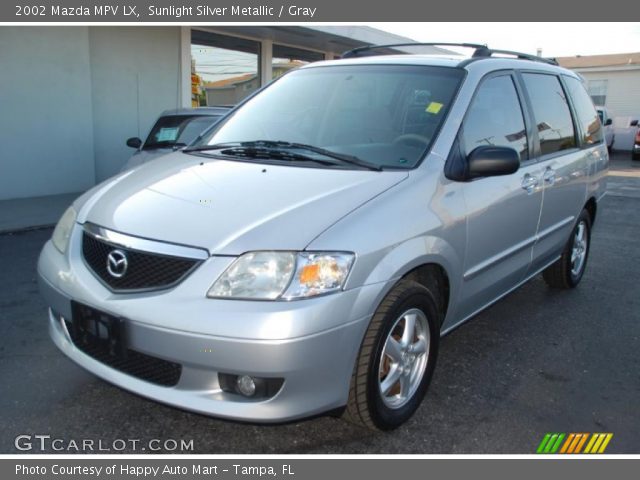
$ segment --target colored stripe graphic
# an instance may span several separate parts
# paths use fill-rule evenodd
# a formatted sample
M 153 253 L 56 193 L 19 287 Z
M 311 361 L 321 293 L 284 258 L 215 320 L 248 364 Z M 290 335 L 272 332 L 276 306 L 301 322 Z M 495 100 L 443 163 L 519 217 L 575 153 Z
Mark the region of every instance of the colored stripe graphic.
M 557 439 L 554 444 L 552 448 L 550 449 L 549 453 L 555 454 L 559 448 L 561 444 L 563 439 L 565 438 L 565 434 L 563 433 L 562 433 L 558 435 Z
M 556 453 L 562 443 L 562 441 L 565 437 L 565 433 L 547 433 L 539 445 L 537 449 L 537 453 L 543 453 L 547 454 L 552 453 L 550 454 Z
M 582 436 L 576 448 L 573 453 L 575 453 L 577 454 L 581 452 L 584 445 L 589 436 L 589 434 L 587 433 L 581 433 Z
M 543 439 L 535 452 L 539 454 L 544 452 L 544 449 L 549 440 L 552 434 L 548 433 L 543 437 Z
M 583 438 L 583 434 L 579 433 L 576 433 L 571 443 L 568 447 L 566 451 L 566 453 L 571 454 L 575 452 L 579 443 L 581 442 Z
M 570 445 L 573 441 L 576 435 L 575 433 L 571 433 L 567 438 L 560 452 L 558 452 L 562 454 L 567 453 L 567 451 Z
M 604 453 L 604 452 L 606 449 L 613 436 L 613 434 L 612 433 L 608 433 L 607 432 L 606 437 L 599 450 L 597 453 L 600 454 Z
M 613 435 L 614 434 L 608 433 L 598 433 L 593 435 L 586 448 L 584 452 L 588 454 L 603 453 L 608 445 Z
M 582 453 L 589 454 L 599 454 L 604 453 L 613 436 L 613 433 L 571 433 L 567 434 L 563 433 L 546 433 L 536 451 L 539 454 L 553 454 L 557 453 L 564 454 L 578 454 Z

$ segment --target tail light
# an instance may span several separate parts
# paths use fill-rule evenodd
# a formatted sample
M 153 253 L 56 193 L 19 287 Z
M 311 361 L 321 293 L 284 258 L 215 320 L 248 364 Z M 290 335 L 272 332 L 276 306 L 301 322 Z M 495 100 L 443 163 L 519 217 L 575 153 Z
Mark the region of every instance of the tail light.
M 635 143 L 637 144 L 640 144 L 640 129 L 638 129 L 636 133 L 635 139 Z

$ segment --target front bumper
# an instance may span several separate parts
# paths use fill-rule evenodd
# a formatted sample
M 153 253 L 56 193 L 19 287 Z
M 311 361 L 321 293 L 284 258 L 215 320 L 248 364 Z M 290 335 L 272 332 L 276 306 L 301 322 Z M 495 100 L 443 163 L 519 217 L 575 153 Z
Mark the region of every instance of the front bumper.
M 40 289 L 49 306 L 49 332 L 56 345 L 73 361 L 100 377 L 125 389 L 166 404 L 209 415 L 232 419 L 259 422 L 281 422 L 325 412 L 346 405 L 354 362 L 373 310 L 386 285 L 378 284 L 317 298 L 291 302 L 259 302 L 206 299 L 205 294 L 212 281 L 233 259 L 210 258 L 179 285 L 169 291 L 135 294 L 115 294 L 104 287 L 85 266 L 80 255 L 80 228 L 75 228 L 67 255 L 61 255 L 49 241 L 43 249 L 37 266 Z M 174 387 L 160 386 L 114 369 L 86 354 L 74 345 L 61 317 L 71 320 L 71 299 L 126 319 L 128 348 L 138 352 L 182 365 L 182 372 Z M 253 399 L 222 391 L 218 381 L 218 372 L 239 375 L 284 378 L 284 384 L 276 395 L 267 399 Z

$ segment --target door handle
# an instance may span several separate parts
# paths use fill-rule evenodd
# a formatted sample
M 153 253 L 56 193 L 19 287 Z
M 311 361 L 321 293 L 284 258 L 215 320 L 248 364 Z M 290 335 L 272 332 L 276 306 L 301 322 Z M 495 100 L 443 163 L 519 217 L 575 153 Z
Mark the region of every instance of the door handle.
M 529 194 L 533 193 L 536 188 L 539 184 L 539 182 L 538 178 L 527 173 L 522 179 L 522 181 L 521 185 L 523 189 L 527 191 L 528 195 Z
M 545 184 L 549 185 L 553 185 L 555 182 L 555 171 L 551 167 L 547 167 L 544 172 L 543 175 L 543 180 Z

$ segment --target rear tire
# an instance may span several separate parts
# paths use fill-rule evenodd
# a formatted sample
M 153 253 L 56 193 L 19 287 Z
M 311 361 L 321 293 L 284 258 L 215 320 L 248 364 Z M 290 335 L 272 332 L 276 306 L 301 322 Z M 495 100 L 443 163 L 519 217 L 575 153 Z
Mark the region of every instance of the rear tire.
M 375 430 L 390 430 L 398 427 L 412 416 L 422 401 L 432 377 L 436 362 L 440 332 L 439 313 L 435 295 L 425 286 L 404 278 L 387 295 L 377 309 L 365 334 L 356 363 L 352 378 L 348 403 L 343 416 L 347 421 Z
M 564 289 L 575 288 L 579 283 L 585 271 L 590 248 L 591 218 L 589 213 L 586 209 L 581 212 L 574 228 L 560 259 L 543 271 L 543 277 L 545 281 L 550 287 Z

